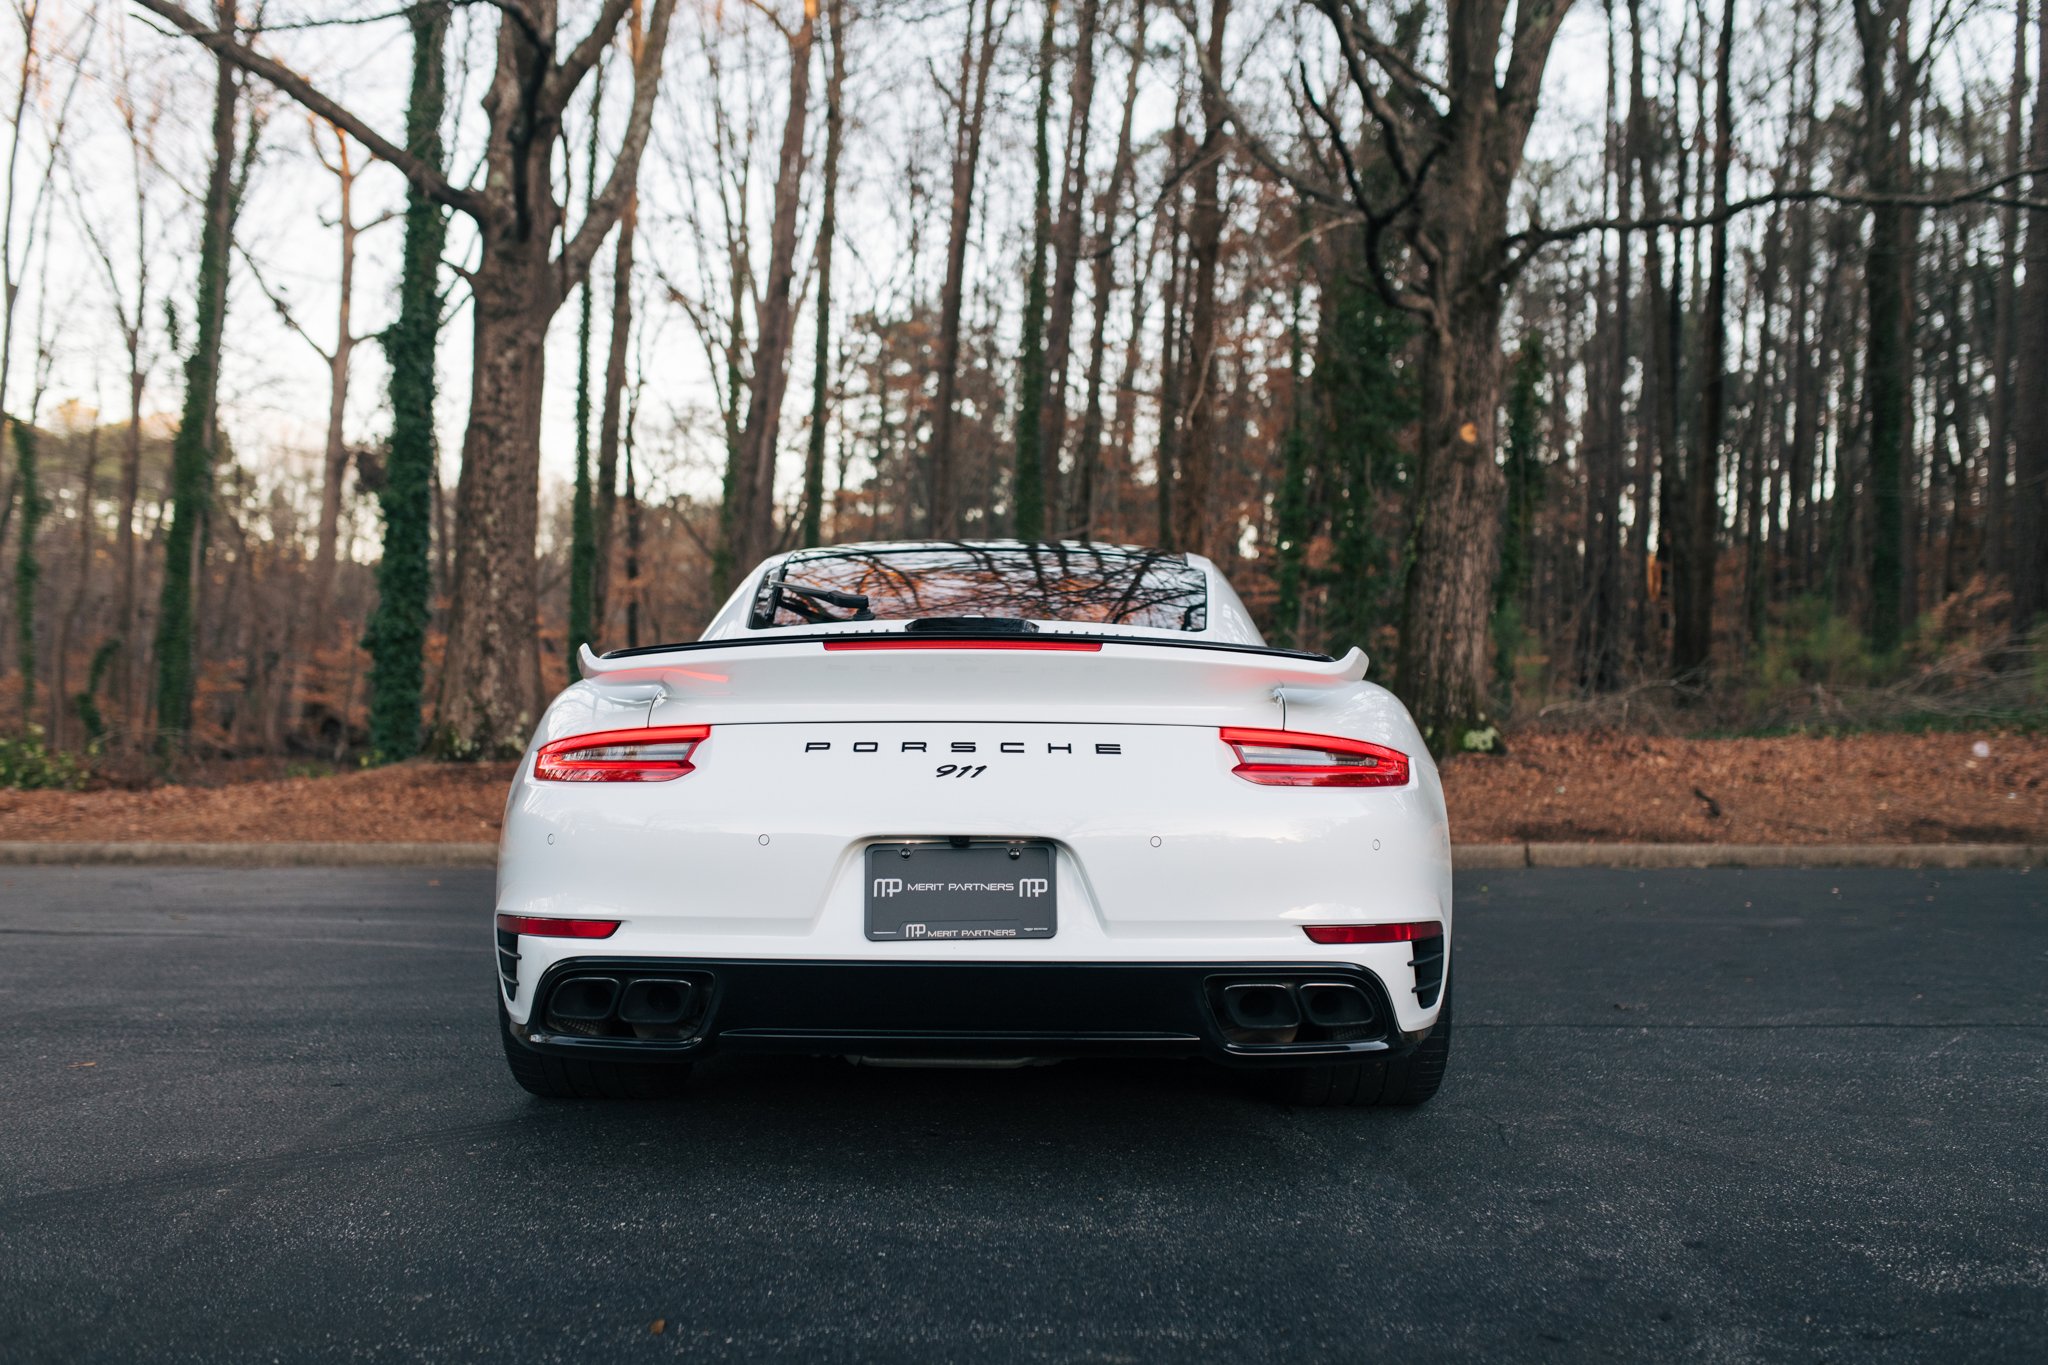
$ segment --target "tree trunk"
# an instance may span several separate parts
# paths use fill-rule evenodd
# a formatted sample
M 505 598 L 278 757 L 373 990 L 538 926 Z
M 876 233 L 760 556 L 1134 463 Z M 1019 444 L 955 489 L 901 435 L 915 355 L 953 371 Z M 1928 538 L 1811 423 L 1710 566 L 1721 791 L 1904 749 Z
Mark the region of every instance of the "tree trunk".
M 1172 546 L 1175 536 L 1175 489 L 1184 379 L 1187 329 L 1183 297 L 1186 280 L 1184 241 L 1184 196 L 1176 185 L 1159 215 L 1153 250 L 1159 252 L 1158 231 L 1165 231 L 1167 276 L 1162 292 L 1158 426 L 1155 441 L 1156 544 L 1163 549 Z M 1178 165 L 1187 153 L 1187 141 L 1177 110 L 1175 122 L 1168 136 L 1169 165 Z M 1133 337 L 1140 335 L 1141 314 L 1134 310 Z
M 2011 439 L 2015 406 L 2014 361 L 2017 346 L 2016 279 L 2019 263 L 2019 212 L 2010 205 L 2000 208 L 2000 251 L 1993 304 L 1992 373 L 1983 543 L 1980 562 L 1991 575 L 2004 572 L 2008 563 L 2007 484 L 2012 464 Z M 2030 0 L 2017 0 L 2012 79 L 2009 88 L 2003 164 L 2007 173 L 2020 170 L 2025 127 Z
M 140 408 L 147 380 L 140 361 L 139 330 L 131 334 L 129 384 L 129 415 L 123 448 L 116 532 L 120 583 L 116 627 L 122 643 L 117 677 L 119 709 L 128 743 L 141 728 L 143 707 L 137 682 L 142 675 L 141 644 L 139 639 L 137 538 L 133 527 L 140 493 L 141 452 Z
M 592 587 L 592 632 L 602 640 L 607 626 L 612 572 L 621 418 L 633 313 L 633 284 L 638 200 L 637 187 L 621 208 L 614 250 L 612 274 L 612 302 L 603 403 L 600 420 L 594 523 L 595 566 Z M 628 53 L 637 70 L 642 54 L 644 19 L 642 0 L 634 0 L 625 25 Z
M 1068 97 L 1068 120 L 1061 199 L 1051 238 L 1055 261 L 1046 332 L 1044 401 L 1040 421 L 1042 461 L 1048 490 L 1048 518 L 1054 535 L 1066 535 L 1074 518 L 1060 461 L 1065 448 L 1068 404 L 1067 383 L 1082 237 L 1100 0 L 1081 0 L 1075 37 L 1074 66 Z
M 735 456 L 738 476 L 732 481 L 733 508 L 725 519 L 718 562 L 723 571 L 716 590 L 721 594 L 768 552 L 774 541 L 774 484 L 782 398 L 785 389 L 794 316 L 793 286 L 796 268 L 797 223 L 810 83 L 811 52 L 816 30 L 817 0 L 803 0 L 803 20 L 788 42 L 790 67 L 786 113 L 774 192 L 767 280 L 756 314 L 756 347 L 745 421 Z
M 1092 539 L 1096 522 L 1096 483 L 1099 472 L 1104 420 L 1101 389 L 1104 376 L 1107 320 L 1113 299 L 1116 231 L 1124 195 L 1133 171 L 1133 133 L 1135 106 L 1142 70 L 1147 12 L 1144 0 L 1135 0 L 1130 62 L 1115 153 L 1110 178 L 1097 208 L 1099 228 L 1094 237 L 1091 265 L 1092 322 L 1085 385 L 1086 394 L 1084 416 L 1075 451 L 1076 492 L 1069 520 L 1080 540 Z
M 1735 0 L 1725 0 L 1717 39 L 1715 139 L 1712 167 L 1712 203 L 1715 219 L 1710 231 L 1710 260 L 1705 290 L 1703 377 L 1695 445 L 1684 482 L 1686 509 L 1683 537 L 1686 551 L 1673 580 L 1673 671 L 1678 677 L 1704 683 L 1710 667 L 1716 566 L 1721 518 L 1719 495 L 1720 449 L 1726 414 L 1726 310 L 1728 250 L 1726 211 L 1732 148 L 1732 124 L 1730 56 Z
M 2048 211 L 2029 210 L 2026 241 L 2026 277 L 2018 305 L 2018 343 L 2019 391 L 2015 425 L 2018 479 L 2013 492 L 2013 618 L 2016 631 L 2024 635 L 2048 608 Z M 2034 107 L 2030 162 L 2037 167 L 2048 166 L 2048 81 L 2048 3 L 2040 5 L 2037 16 L 2038 43 L 2036 68 L 2043 74 Z M 2048 199 L 2048 172 L 2033 176 L 2033 199 Z
M 1504 476 L 1494 456 L 1500 391 L 1500 293 L 1495 291 L 1471 305 L 1448 311 L 1422 334 L 1420 462 L 1400 653 L 1399 689 L 1434 749 L 1458 747 L 1468 732 L 1485 726 L 1493 661 L 1488 626 L 1497 566 Z
M 595 638 L 594 601 L 597 568 L 591 462 L 592 378 L 591 360 L 594 280 L 586 276 L 577 292 L 577 367 L 568 606 L 565 652 L 569 678 L 580 678 L 578 659 L 581 647 Z M 593 80 L 587 130 L 584 213 L 597 193 L 597 172 L 603 99 L 603 80 Z
M 1644 386 L 1645 435 L 1640 486 L 1639 522 L 1649 524 L 1653 507 L 1656 532 L 1654 549 L 1646 553 L 1646 571 L 1654 561 L 1657 572 L 1648 573 L 1637 644 L 1645 656 L 1662 656 L 1665 652 L 1664 594 L 1677 548 L 1675 505 L 1678 389 L 1676 336 L 1679 306 L 1665 274 L 1662 232 L 1654 228 L 1644 232 L 1644 273 L 1649 354 Z M 1644 46 L 1639 0 L 1628 0 L 1631 46 L 1630 137 L 1637 149 L 1635 163 L 1646 218 L 1660 218 L 1665 211 L 1659 171 L 1660 155 L 1653 155 L 1650 124 L 1652 112 L 1644 80 Z
M 8 422 L 17 464 L 15 485 L 21 513 L 14 570 L 14 593 L 17 660 L 23 677 L 19 698 L 21 726 L 25 730 L 34 723 L 37 664 L 35 627 L 37 587 L 41 576 L 36 544 L 41 521 L 50 505 L 39 489 L 39 436 L 32 411 L 27 419 Z
M 1214 530 L 1211 503 L 1216 444 L 1215 415 L 1218 339 L 1216 287 L 1224 215 L 1220 197 L 1221 163 L 1226 151 L 1227 115 L 1220 92 L 1205 80 L 1202 93 L 1203 138 L 1192 178 L 1192 203 L 1189 221 L 1189 249 L 1193 273 L 1188 308 L 1189 326 L 1175 495 L 1171 548 L 1209 554 Z M 1207 70 L 1221 70 L 1230 0 L 1212 0 L 1206 42 Z
M 1868 324 L 1865 401 L 1869 416 L 1869 472 L 1872 518 L 1867 555 L 1868 631 L 1872 651 L 1882 656 L 1898 648 L 1905 612 L 1905 483 L 1912 436 L 1912 305 L 1916 217 L 1908 207 L 1894 204 L 1874 208 L 1866 273 Z M 1918 66 L 1905 55 L 1909 0 L 1881 0 L 1877 10 L 1866 9 L 1869 0 L 1856 0 L 1856 26 L 1861 46 L 1860 84 L 1863 100 L 1865 174 L 1874 195 L 1903 194 L 1911 189 L 1912 106 Z
M 1578 642 L 1579 686 L 1601 694 L 1616 689 L 1620 679 L 1622 609 L 1620 504 L 1625 423 L 1624 396 L 1630 350 L 1630 234 L 1620 233 L 1612 278 L 1612 308 L 1606 308 L 1607 290 L 1596 300 L 1598 361 L 1606 370 L 1599 384 L 1597 429 L 1593 410 L 1588 412 L 1585 451 L 1587 493 L 1584 525 L 1587 597 Z M 1608 75 L 1607 88 L 1608 172 L 1616 186 L 1619 219 L 1632 217 L 1633 189 L 1630 159 L 1635 150 L 1632 137 L 1616 133 L 1618 73 L 1612 2 L 1606 4 Z M 1604 250 L 1601 274 L 1608 273 Z M 1510 529 L 1517 523 L 1511 508 Z
M 594 566 L 591 615 L 593 636 L 604 639 L 610 601 L 621 417 L 633 315 L 632 290 L 637 222 L 637 195 L 629 199 L 621 214 L 614 247 L 611 312 L 603 403 L 600 416 L 594 516 Z
M 632 192 L 659 78 L 673 0 L 656 0 L 635 70 L 632 115 L 604 190 L 556 257 L 552 249 L 565 217 L 550 175 L 563 109 L 575 88 L 551 53 L 536 46 L 522 25 L 509 20 L 500 25 L 498 62 L 485 104 L 493 112 L 486 203 L 477 213 L 482 253 L 471 279 L 475 322 L 470 412 L 457 505 L 457 547 L 447 653 L 436 716 L 436 750 L 445 756 L 487 758 L 519 754 L 541 707 L 535 541 L 538 519 L 538 468 L 546 334 L 554 313 L 587 273 L 590 261 Z M 599 28 L 587 41 L 606 41 L 616 29 Z
M 447 534 L 435 535 L 438 480 L 434 418 L 439 310 L 439 272 L 446 231 L 445 212 L 418 185 L 408 185 L 398 319 L 384 335 L 392 425 L 384 481 L 377 494 L 385 527 L 377 573 L 378 601 L 364 639 L 371 654 L 370 752 L 375 761 L 395 761 L 411 757 L 420 747 L 425 642 L 435 578 L 431 555 L 437 539 L 442 547 L 441 583 L 448 586 Z M 445 44 L 451 10 L 446 2 L 417 4 L 406 12 L 414 45 L 405 146 L 420 161 L 438 168 L 443 158 L 440 125 L 445 103 Z
M 544 376 L 546 320 L 554 312 L 545 234 L 528 242 L 485 246 L 485 256 L 474 277 L 473 376 L 461 482 L 457 491 L 457 538 L 448 651 L 437 710 L 436 749 L 449 758 L 516 757 L 539 714 L 542 702 L 534 645 L 538 616 L 535 546 L 538 517 L 538 444 Z
M 843 124 L 842 97 L 846 65 L 841 0 L 826 0 L 825 15 L 830 62 L 826 88 L 826 142 L 817 254 L 818 269 L 812 410 L 806 456 L 801 543 L 813 547 L 823 542 L 824 469 L 831 382 L 831 275 L 836 226 L 836 194 Z
M 983 0 L 978 11 L 970 2 L 968 31 L 963 42 L 959 87 L 954 93 L 956 113 L 945 280 L 942 288 L 939 338 L 936 346 L 937 382 L 928 457 L 927 531 L 934 537 L 955 537 L 960 529 L 954 430 L 957 418 L 960 329 L 964 297 L 965 260 L 981 146 L 989 82 L 1000 35 L 995 16 L 995 0 Z
M 194 344 L 185 367 L 186 391 L 172 458 L 172 511 L 155 643 L 157 671 L 156 704 L 159 748 L 167 753 L 182 748 L 190 725 L 197 670 L 194 583 L 204 556 L 205 521 L 211 498 L 215 433 L 215 404 L 220 348 L 227 297 L 228 254 L 233 226 L 233 177 L 236 154 L 236 112 L 239 89 L 233 66 L 225 58 L 217 62 L 211 167 L 204 206 L 194 319 Z M 236 29 L 235 0 L 219 0 L 217 26 L 228 33 Z
M 350 456 L 343 436 L 352 354 L 356 339 L 352 332 L 352 289 L 359 229 L 353 216 L 353 188 L 357 173 L 352 163 L 347 133 L 335 127 L 339 155 L 333 167 L 339 191 L 339 267 L 336 341 L 327 357 L 330 375 L 330 398 L 323 463 L 321 508 L 317 535 L 312 618 L 315 630 L 324 639 L 332 600 L 343 485 Z
M 1013 533 L 1020 540 L 1039 540 L 1045 536 L 1048 472 L 1045 467 L 1041 424 L 1044 414 L 1046 381 L 1045 316 L 1047 297 L 1047 262 L 1051 233 L 1049 125 L 1057 0 L 1043 0 L 1043 19 L 1038 54 L 1035 117 L 1035 170 L 1031 253 L 1021 331 L 1012 495 Z

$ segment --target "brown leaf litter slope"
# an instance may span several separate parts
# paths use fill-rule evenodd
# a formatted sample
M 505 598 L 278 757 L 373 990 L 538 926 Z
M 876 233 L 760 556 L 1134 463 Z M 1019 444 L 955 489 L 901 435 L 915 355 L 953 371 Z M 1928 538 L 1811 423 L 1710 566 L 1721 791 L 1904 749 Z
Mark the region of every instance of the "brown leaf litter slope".
M 2048 736 L 1986 733 L 1706 740 L 1613 736 L 1523 734 L 1511 736 L 1506 757 L 1458 756 L 1444 767 L 1453 835 L 1458 842 L 1851 843 L 2048 843 Z M 421 762 L 332 776 L 77 793 L 0 791 L 0 841 L 335 842 L 494 842 L 511 771 L 510 765 L 440 765 Z

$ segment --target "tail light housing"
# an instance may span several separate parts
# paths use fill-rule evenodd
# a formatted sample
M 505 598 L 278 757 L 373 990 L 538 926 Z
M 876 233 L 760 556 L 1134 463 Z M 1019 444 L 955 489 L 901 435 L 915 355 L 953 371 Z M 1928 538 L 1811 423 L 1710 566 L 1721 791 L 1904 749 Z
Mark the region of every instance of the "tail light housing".
M 1238 759 L 1234 774 L 1259 785 L 1309 787 L 1398 787 L 1407 785 L 1410 775 L 1409 757 L 1395 749 L 1361 740 L 1288 731 L 1223 727 L 1220 738 L 1235 751 Z
M 693 772 L 692 753 L 709 734 L 710 726 L 693 725 L 606 731 L 573 736 L 545 743 L 537 753 L 534 776 L 539 780 L 585 782 L 665 782 Z
M 1444 924 L 1439 920 L 1417 922 L 1369 924 L 1303 926 L 1305 933 L 1315 943 L 1328 945 L 1351 944 L 1378 944 L 1419 941 L 1442 937 Z
M 610 938 L 622 921 L 541 917 L 499 913 L 496 917 L 496 926 L 501 932 L 518 935 L 588 939 Z

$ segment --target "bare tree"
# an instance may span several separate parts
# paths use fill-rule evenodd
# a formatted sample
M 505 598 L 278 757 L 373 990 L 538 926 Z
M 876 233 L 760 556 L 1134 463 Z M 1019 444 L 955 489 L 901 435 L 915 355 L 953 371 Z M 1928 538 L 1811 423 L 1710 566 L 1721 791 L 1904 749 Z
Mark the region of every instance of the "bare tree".
M 604 0 L 588 32 L 570 44 L 559 31 L 557 0 L 501 0 L 495 69 L 484 102 L 489 124 L 482 185 L 458 186 L 280 62 L 197 20 L 172 0 L 136 0 L 178 28 L 345 130 L 442 204 L 471 216 L 481 239 L 482 255 L 470 278 L 473 307 L 472 384 L 457 516 L 452 618 L 437 710 L 436 747 L 450 756 L 492 756 L 519 751 L 542 704 L 533 627 L 538 608 L 533 552 L 538 518 L 538 456 L 547 324 L 578 283 L 632 194 L 653 108 L 674 0 L 653 0 L 646 39 L 640 48 L 627 127 L 604 187 L 574 230 L 569 232 L 550 165 L 566 108 L 618 31 L 632 0 Z
M 1179 456 L 1173 490 L 1172 545 L 1187 551 L 1210 553 L 1213 527 L 1210 505 L 1217 436 L 1216 422 L 1218 338 L 1217 275 L 1224 219 L 1221 191 L 1221 165 L 1226 153 L 1227 116 L 1219 83 L 1204 79 L 1200 99 L 1204 138 L 1195 152 L 1188 234 L 1192 272 L 1188 300 L 1188 346 L 1181 398 Z M 1204 52 L 1203 71 L 1221 72 L 1230 0 L 1211 0 L 1206 37 L 1195 35 Z M 1161 489 L 1167 488 L 1167 471 L 1160 471 Z
M 353 157 L 348 134 L 337 126 L 309 117 L 309 131 L 315 159 L 335 179 L 338 204 L 337 308 L 333 343 L 323 344 L 302 324 L 287 297 L 256 276 L 282 322 L 313 350 L 329 372 L 329 399 L 321 471 L 321 503 L 318 519 L 310 618 L 324 623 L 331 610 L 343 489 L 350 458 L 344 427 L 353 354 L 357 346 L 375 335 L 353 331 L 354 284 L 360 234 L 398 216 L 394 210 L 359 223 L 354 210 L 356 183 L 363 170 Z M 321 140 L 323 126 L 335 139 L 335 153 L 331 160 Z
M 954 434 L 957 420 L 961 319 L 964 301 L 966 252 L 982 143 L 990 78 L 1001 35 L 1014 13 L 1014 5 L 1007 3 L 999 21 L 994 0 L 969 1 L 967 30 L 963 39 L 957 86 L 945 93 L 954 115 L 950 212 L 936 360 L 937 390 L 928 456 L 927 531 L 936 537 L 958 535 L 960 526 Z
M 1420 325 L 1421 393 L 1418 476 L 1401 636 L 1398 680 L 1433 747 L 1455 747 L 1484 727 L 1493 661 L 1487 626 L 1498 551 L 1503 476 L 1496 456 L 1496 417 L 1500 404 L 1500 324 L 1506 288 L 1526 259 L 1508 231 L 1508 209 L 1552 46 L 1571 0 L 1451 0 L 1440 64 L 1426 71 L 1411 52 L 1382 38 L 1361 0 L 1314 0 L 1336 40 L 1345 81 L 1367 111 L 1392 189 L 1369 187 L 1334 108 L 1304 80 L 1304 96 L 1321 118 L 1344 180 L 1338 193 L 1296 174 L 1289 179 L 1322 202 L 1344 202 L 1364 220 L 1367 267 L 1389 303 L 1414 315 Z M 1204 65 L 1205 87 L 1221 84 L 1217 62 Z M 1388 231 L 1396 232 L 1406 252 L 1389 254 Z
M 831 383 L 832 329 L 832 268 L 836 226 L 836 206 L 843 135 L 843 96 L 846 71 L 845 18 L 842 0 L 826 0 L 825 12 L 830 64 L 826 87 L 826 142 L 816 254 L 817 282 L 813 368 L 813 403 L 807 442 L 800 541 L 807 546 L 822 543 L 825 459 Z
M 1060 509 L 1071 506 L 1075 498 L 1065 495 L 1061 456 L 1066 444 L 1069 399 L 1068 386 L 1075 301 L 1080 270 L 1096 67 L 1096 47 L 1102 0 L 1082 0 L 1077 16 L 1072 70 L 1067 99 L 1067 125 L 1060 200 L 1051 231 L 1054 266 L 1046 328 L 1045 388 L 1040 426 L 1047 485 L 1060 494 L 1048 499 L 1048 521 L 1056 532 L 1064 529 L 1072 514 L 1063 516 Z
M 2024 634 L 2048 608 L 2048 210 L 2036 207 L 2028 215 L 2025 262 L 2026 274 L 2019 300 L 2019 410 L 2015 422 L 2018 479 L 2013 492 L 2013 611 L 2016 628 Z M 2034 201 L 2048 201 L 2048 2 L 2037 7 L 2037 87 L 2031 135 Z
M 141 402 L 156 358 L 149 349 L 152 266 L 161 228 L 161 217 L 152 212 L 152 187 L 157 178 L 156 132 L 164 110 L 162 86 L 145 86 L 127 44 L 125 23 L 114 32 L 119 45 L 113 68 L 113 100 L 127 146 L 133 256 L 127 263 L 128 284 L 95 212 L 87 207 L 74 169 L 73 215 L 102 272 L 127 361 L 128 417 L 123 441 L 115 523 L 118 584 L 113 635 L 120 643 L 114 675 L 122 737 L 131 738 L 143 729 L 141 680 L 146 672 L 139 615 L 136 521 L 142 462 Z
M 716 592 L 729 588 L 733 576 L 764 556 L 774 541 L 774 480 L 783 399 L 786 389 L 795 316 L 794 286 L 797 267 L 797 241 L 812 58 L 818 15 L 818 0 L 803 0 L 800 20 L 792 29 L 764 7 L 760 9 L 787 43 L 790 65 L 786 111 L 770 225 L 770 257 L 766 286 L 757 306 L 753 370 L 748 390 L 746 415 L 727 480 L 728 504 L 722 515 Z
M 612 304 L 603 400 L 600 417 L 594 528 L 595 572 L 592 587 L 592 619 L 595 630 L 602 636 L 608 608 L 617 490 L 621 417 L 627 373 L 627 355 L 633 320 L 633 281 L 639 198 L 637 190 L 628 197 L 619 217 L 612 269 Z M 635 0 L 627 24 L 628 54 L 637 69 L 644 40 L 643 0 Z
M 1719 492 L 1721 442 L 1726 417 L 1728 226 L 1729 175 L 1732 156 L 1732 117 L 1730 59 L 1734 22 L 1734 0 L 1724 0 L 1717 40 L 1715 65 L 1716 105 L 1712 171 L 1712 216 L 1710 257 L 1702 324 L 1704 351 L 1699 421 L 1695 425 L 1695 445 L 1685 478 L 1685 522 L 1676 539 L 1685 552 L 1673 566 L 1673 671 L 1680 677 L 1698 681 L 1708 668 L 1711 652 L 1715 569 L 1721 523 Z
M 1992 391 L 1990 403 L 1983 564 L 1994 573 L 2007 568 L 2007 485 L 2011 464 L 2011 440 L 2015 403 L 2014 360 L 2017 343 L 2017 300 L 2016 271 L 2019 255 L 2019 211 L 2009 204 L 2000 209 L 2000 250 L 1994 297 Z M 2012 75 L 2008 87 L 2003 168 L 2009 172 L 2021 169 L 2026 113 L 2030 0 L 2016 0 Z
M 1119 130 L 1110 175 L 1096 206 L 1097 225 L 1090 250 L 1092 322 L 1084 384 L 1085 392 L 1083 418 L 1075 449 L 1074 503 L 1067 524 L 1080 539 L 1092 539 L 1097 511 L 1097 486 L 1104 428 L 1102 396 L 1108 319 L 1113 299 L 1117 229 L 1123 202 L 1134 174 L 1133 128 L 1141 74 L 1143 70 L 1148 9 L 1146 0 L 1133 0 L 1133 28 Z M 1133 280 L 1133 295 L 1142 298 L 1142 283 Z

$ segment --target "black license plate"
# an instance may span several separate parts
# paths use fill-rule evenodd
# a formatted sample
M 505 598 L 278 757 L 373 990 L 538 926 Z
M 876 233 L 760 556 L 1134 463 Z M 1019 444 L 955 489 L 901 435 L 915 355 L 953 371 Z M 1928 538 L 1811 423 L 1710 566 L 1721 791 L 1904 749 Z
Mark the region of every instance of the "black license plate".
M 1056 929 L 1056 892 L 1053 848 L 1050 844 L 1026 842 L 977 842 L 966 844 L 915 841 L 871 845 L 866 857 L 866 936 L 874 941 L 939 941 L 1037 939 L 1053 937 Z

